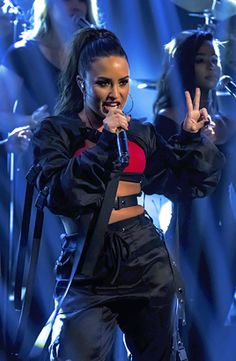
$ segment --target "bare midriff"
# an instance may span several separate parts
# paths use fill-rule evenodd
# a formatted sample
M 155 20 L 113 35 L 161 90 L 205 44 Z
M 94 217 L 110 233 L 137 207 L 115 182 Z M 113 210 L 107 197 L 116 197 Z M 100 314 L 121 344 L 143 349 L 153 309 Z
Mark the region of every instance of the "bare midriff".
M 134 217 L 140 215 L 144 213 L 144 207 L 140 205 L 139 205 L 128 207 L 117 210 L 113 209 L 110 217 L 109 224 L 117 222 L 126 219 Z M 120 181 L 118 185 L 116 196 L 119 197 L 132 195 L 141 193 L 141 187 L 140 183 L 135 183 L 124 181 Z

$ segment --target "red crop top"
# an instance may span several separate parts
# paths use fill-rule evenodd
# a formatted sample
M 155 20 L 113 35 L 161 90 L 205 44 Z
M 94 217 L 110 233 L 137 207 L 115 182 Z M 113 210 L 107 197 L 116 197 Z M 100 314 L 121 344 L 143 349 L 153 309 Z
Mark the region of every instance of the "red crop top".
M 143 173 L 146 165 L 146 159 L 144 150 L 138 145 L 132 141 L 128 141 L 128 146 L 129 150 L 130 158 L 128 166 L 124 169 L 124 172 L 132 172 Z M 85 151 L 88 147 L 85 146 L 77 150 L 74 155 L 78 156 Z

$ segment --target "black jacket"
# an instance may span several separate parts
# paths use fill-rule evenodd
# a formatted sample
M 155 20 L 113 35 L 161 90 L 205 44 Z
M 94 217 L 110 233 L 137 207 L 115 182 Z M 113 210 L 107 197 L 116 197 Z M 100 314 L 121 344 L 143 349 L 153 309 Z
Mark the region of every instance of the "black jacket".
M 47 184 L 49 188 L 48 208 L 54 213 L 74 217 L 89 208 L 93 210 L 101 204 L 110 175 L 118 170 L 116 161 L 118 156 L 117 150 L 116 135 L 105 130 L 101 133 L 87 128 L 81 120 L 77 118 L 62 116 L 48 118 L 43 121 L 33 140 L 35 163 L 40 163 L 42 167 L 38 180 L 38 186 L 41 190 Z M 158 134 L 152 124 L 142 124 L 137 120 L 132 119 L 127 134 L 129 139 L 143 148 L 146 156 L 146 166 L 144 174 L 130 173 L 121 173 L 121 179 L 142 182 L 142 190 L 148 194 L 158 193 L 163 194 L 173 200 L 189 197 L 202 197 L 213 191 L 220 177 L 220 172 L 224 162 L 224 158 L 221 152 L 205 137 L 199 133 L 194 134 L 183 131 L 167 142 Z M 97 144 L 88 149 L 78 156 L 73 156 L 76 151 L 84 146 L 86 137 Z

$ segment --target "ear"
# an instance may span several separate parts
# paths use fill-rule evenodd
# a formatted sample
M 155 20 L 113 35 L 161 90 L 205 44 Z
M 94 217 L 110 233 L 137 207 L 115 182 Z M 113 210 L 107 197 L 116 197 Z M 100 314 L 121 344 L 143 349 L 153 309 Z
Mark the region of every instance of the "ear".
M 85 82 L 78 74 L 76 77 L 76 81 L 78 86 L 83 94 L 85 94 Z

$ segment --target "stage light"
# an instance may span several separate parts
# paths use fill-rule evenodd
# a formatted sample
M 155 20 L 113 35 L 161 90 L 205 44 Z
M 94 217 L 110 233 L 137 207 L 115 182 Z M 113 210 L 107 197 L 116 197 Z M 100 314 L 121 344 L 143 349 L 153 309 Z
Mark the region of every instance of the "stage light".
M 99 22 L 98 9 L 97 0 L 91 0 L 92 13 L 95 20 L 98 25 Z
M 167 200 L 161 207 L 159 214 L 159 221 L 160 227 L 165 233 L 169 225 L 171 217 L 172 207 L 171 201 L 169 201 Z

